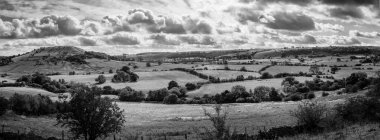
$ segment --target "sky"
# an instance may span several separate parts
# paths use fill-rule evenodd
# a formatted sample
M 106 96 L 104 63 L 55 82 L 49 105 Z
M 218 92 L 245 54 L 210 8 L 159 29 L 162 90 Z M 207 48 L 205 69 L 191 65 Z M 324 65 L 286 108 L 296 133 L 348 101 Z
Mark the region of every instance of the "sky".
M 374 0 L 27 0 L 0 0 L 0 55 L 13 55 L 27 52 L 40 47 L 65 46 L 75 46 L 90 51 L 96 51 L 115 55 L 148 52 L 202 51 L 215 50 L 238 49 L 302 47 L 328 46 L 332 45 L 343 46 L 365 46 L 369 45 L 378 46 L 380 35 L 380 13 L 378 9 L 380 5 Z

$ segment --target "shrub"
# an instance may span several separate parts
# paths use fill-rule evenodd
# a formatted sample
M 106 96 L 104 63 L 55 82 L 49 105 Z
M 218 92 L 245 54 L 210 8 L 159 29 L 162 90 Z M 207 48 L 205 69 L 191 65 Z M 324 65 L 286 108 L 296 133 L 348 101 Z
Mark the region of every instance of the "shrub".
M 312 131 L 320 128 L 320 123 L 327 112 L 327 108 L 326 105 L 318 103 L 319 102 L 302 102 L 304 103 L 300 104 L 296 110 L 290 112 L 290 115 L 296 118 L 299 124 L 304 126 L 306 130 L 310 131 L 311 132 Z
M 243 103 L 247 101 L 243 98 L 238 98 L 237 100 L 236 98 L 236 103 Z
M 164 104 L 176 104 L 178 100 L 178 96 L 174 94 L 169 94 L 171 95 L 166 96 L 163 101 Z
M 240 71 L 242 71 L 246 72 L 248 70 L 244 67 L 241 67 Z
M 106 77 L 103 75 L 99 75 L 98 78 L 95 79 L 95 80 L 98 84 L 102 84 L 106 82 Z
M 119 95 L 119 99 L 120 101 L 124 101 L 139 102 L 144 100 L 145 98 L 145 94 L 141 91 L 136 91 L 128 87 L 125 88 L 120 90 Z
M 303 99 L 302 96 L 296 93 L 294 94 L 292 94 L 285 98 L 285 101 L 299 101 Z
M 380 119 L 380 101 L 374 98 L 371 98 L 359 96 L 357 97 L 351 98 L 346 101 L 342 104 L 338 104 L 335 108 L 335 111 L 336 109 L 338 115 L 342 117 L 343 119 L 354 122 L 359 121 L 366 120 L 375 121 L 379 121 Z
M 323 92 L 322 94 L 322 98 L 323 97 L 329 96 L 329 93 L 325 92 Z
M 9 101 L 6 99 L 2 97 L 0 97 L 0 116 L 4 115 L 6 112 L 9 106 Z
M 314 99 L 316 97 L 314 93 L 312 92 L 307 94 L 307 99 Z
M 224 109 L 224 111 L 222 111 L 222 105 L 218 104 L 217 104 L 213 107 L 216 113 L 210 113 L 205 110 L 207 109 L 204 109 L 204 113 L 206 117 L 207 116 L 212 123 L 215 130 L 209 134 L 211 138 L 212 137 L 218 139 L 228 139 L 229 135 L 229 130 L 227 126 L 228 114 L 229 113 L 227 109 Z
M 263 79 L 268 79 L 273 78 L 273 76 L 267 72 L 264 72 L 261 76 L 260 78 Z
M 191 91 L 197 89 L 197 85 L 193 83 L 187 83 L 185 86 L 188 91 Z

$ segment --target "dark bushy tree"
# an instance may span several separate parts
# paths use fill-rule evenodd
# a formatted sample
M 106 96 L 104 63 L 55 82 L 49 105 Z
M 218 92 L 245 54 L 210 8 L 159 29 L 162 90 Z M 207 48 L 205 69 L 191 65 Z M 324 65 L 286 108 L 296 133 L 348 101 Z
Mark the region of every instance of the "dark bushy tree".
M 197 89 L 197 85 L 193 83 L 187 83 L 185 86 L 188 91 L 191 91 Z
M 174 94 L 169 94 L 171 95 L 166 96 L 163 101 L 163 103 L 168 104 L 176 104 L 178 100 L 178 96 Z
M 169 90 L 175 87 L 179 87 L 178 83 L 175 81 L 170 81 L 168 85 L 168 90 Z
M 120 90 L 119 93 L 119 100 L 122 101 L 139 102 L 143 101 L 144 99 L 145 101 L 145 94 L 141 91 L 136 91 L 130 88 L 131 87 L 127 87 L 125 88 Z
M 103 75 L 99 75 L 95 80 L 98 84 L 102 84 L 106 82 L 106 77 Z
M 163 88 L 163 89 L 153 91 L 149 91 L 148 94 L 147 99 L 145 100 L 150 101 L 156 101 L 161 102 L 163 101 L 165 97 L 169 95 L 169 90 L 168 92 L 167 88 Z
M 125 118 L 121 109 L 114 103 L 112 103 L 112 100 L 108 98 L 101 98 L 99 93 L 99 89 L 95 88 L 91 88 L 87 86 L 83 85 L 78 85 L 73 90 L 72 94 L 72 98 L 69 103 L 72 108 L 67 112 L 61 112 L 57 114 L 57 118 L 58 124 L 64 127 L 68 127 L 71 133 L 74 134 L 74 138 L 80 138 L 82 137 L 86 140 L 94 140 L 100 137 L 106 137 L 113 133 L 120 132 L 124 122 L 125 122 Z
M 0 116 L 1 116 L 5 114 L 9 106 L 9 101 L 3 97 L 0 97 Z

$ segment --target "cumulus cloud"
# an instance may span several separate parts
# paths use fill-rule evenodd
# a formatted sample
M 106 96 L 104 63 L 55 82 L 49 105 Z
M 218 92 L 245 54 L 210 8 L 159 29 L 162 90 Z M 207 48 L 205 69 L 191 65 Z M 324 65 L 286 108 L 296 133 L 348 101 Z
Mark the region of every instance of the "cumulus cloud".
M 214 33 L 214 25 L 203 19 L 196 17 L 184 16 L 181 18 L 162 16 L 156 16 L 152 11 L 143 9 L 134 9 L 129 11 L 127 15 L 121 16 L 107 16 L 98 21 L 94 20 L 80 20 L 72 16 L 55 16 L 57 15 L 46 16 L 39 19 L 14 19 L 11 21 L 4 21 L 0 19 L 0 38 L 39 38 L 51 36 L 64 35 L 68 36 L 83 35 L 91 36 L 111 34 L 122 31 L 131 32 L 160 33 L 183 34 L 210 34 Z
M 362 43 L 357 39 L 355 37 L 341 36 L 334 35 L 332 36 L 319 36 L 317 39 L 318 43 L 324 44 L 337 45 L 357 45 Z
M 378 32 L 361 32 L 357 30 L 351 30 L 349 33 L 350 36 L 355 37 L 360 37 L 369 38 L 373 38 L 380 37 L 380 33 Z
M 344 29 L 344 26 L 338 24 L 322 23 L 316 23 L 315 25 L 317 30 L 329 31 L 327 30 L 329 30 L 341 32 L 344 31 L 345 27 Z
M 182 36 L 178 36 L 178 39 L 185 43 L 189 44 L 206 45 L 215 45 L 217 43 L 215 39 L 213 37 L 209 36 L 197 36 L 186 35 Z
M 264 17 L 260 17 L 263 18 L 265 18 L 267 22 L 265 24 L 265 22 L 263 23 L 269 27 L 269 28 L 276 29 L 296 30 L 298 31 L 307 30 L 311 30 L 315 29 L 315 24 L 312 18 L 302 13 L 296 12 L 276 12 L 275 11 L 269 19 L 268 16 Z
M 331 16 L 343 19 L 356 18 L 363 18 L 364 16 L 364 15 L 361 9 L 357 7 L 349 6 L 345 6 L 343 7 L 339 7 L 333 8 L 329 10 Z
M 314 36 L 308 34 L 304 34 L 300 36 L 294 36 L 280 35 L 274 38 L 276 40 L 279 42 L 291 43 L 302 44 L 315 44 L 317 42 Z
M 175 38 L 174 38 L 170 36 L 168 36 L 164 34 L 159 34 L 155 35 L 152 35 L 148 38 L 153 40 L 155 44 L 170 45 L 180 45 L 181 43 L 180 41 Z
M 107 44 L 114 45 L 136 45 L 140 44 L 140 40 L 136 37 L 128 34 L 118 33 L 116 34 L 111 36 L 104 39 Z

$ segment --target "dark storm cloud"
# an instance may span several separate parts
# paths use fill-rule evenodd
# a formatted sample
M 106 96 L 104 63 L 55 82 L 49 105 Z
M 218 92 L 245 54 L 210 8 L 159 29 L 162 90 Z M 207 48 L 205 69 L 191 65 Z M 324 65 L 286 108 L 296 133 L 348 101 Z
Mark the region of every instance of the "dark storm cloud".
M 268 27 L 274 29 L 278 29 L 293 30 L 298 31 L 311 30 L 315 29 L 315 24 L 312 18 L 308 16 L 301 13 L 291 12 L 292 13 L 286 12 L 277 12 L 273 14 L 274 21 L 270 21 L 264 24 Z
M 353 4 L 356 5 L 365 5 L 374 4 L 375 0 L 320 0 L 321 2 L 326 4 L 341 5 Z
M 356 7 L 348 6 L 344 6 L 346 7 L 342 7 L 334 8 L 329 10 L 331 16 L 343 19 L 349 19 L 350 17 L 353 18 L 363 18 L 364 16 L 364 15 L 361 9 L 360 9 Z

